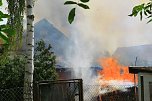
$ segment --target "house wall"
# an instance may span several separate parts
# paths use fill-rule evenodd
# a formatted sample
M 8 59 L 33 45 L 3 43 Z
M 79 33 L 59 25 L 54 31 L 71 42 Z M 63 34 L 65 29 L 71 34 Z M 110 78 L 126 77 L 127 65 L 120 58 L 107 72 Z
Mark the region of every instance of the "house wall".
M 142 93 L 144 96 L 144 101 L 152 101 L 152 99 L 150 99 L 150 85 L 149 85 L 151 81 L 152 83 L 152 73 L 138 73 L 138 85 L 139 91 L 138 89 L 139 93 L 139 101 L 143 101 L 142 98 Z M 143 76 L 143 87 L 144 87 L 142 91 L 142 85 L 140 84 L 142 84 L 141 80 L 141 76 Z
M 73 77 L 74 72 L 72 68 L 56 68 L 56 71 L 59 77 L 58 78 L 59 80 L 63 80 L 74 79 L 74 75 Z

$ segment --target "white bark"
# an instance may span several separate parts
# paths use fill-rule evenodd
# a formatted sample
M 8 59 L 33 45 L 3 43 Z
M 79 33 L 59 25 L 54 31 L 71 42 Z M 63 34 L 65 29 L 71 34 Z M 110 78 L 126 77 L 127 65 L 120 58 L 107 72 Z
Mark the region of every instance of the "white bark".
M 26 41 L 27 45 L 27 51 L 26 49 L 27 55 L 27 66 L 26 64 L 25 69 L 24 84 L 24 101 L 33 101 L 33 77 L 34 65 L 33 61 L 34 57 L 33 59 L 34 53 L 34 28 L 33 26 L 34 16 L 32 11 L 34 4 L 33 0 L 26 0 L 26 8 L 27 6 L 26 12 L 27 16 L 26 14 L 27 18 L 27 43 Z

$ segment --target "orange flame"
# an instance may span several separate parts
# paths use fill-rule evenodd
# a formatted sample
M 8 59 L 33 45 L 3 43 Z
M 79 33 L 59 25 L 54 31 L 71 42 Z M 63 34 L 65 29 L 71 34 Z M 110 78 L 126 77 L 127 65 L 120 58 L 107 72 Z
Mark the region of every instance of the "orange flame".
M 113 80 L 117 81 L 130 82 L 134 83 L 134 74 L 130 74 L 127 66 L 120 65 L 116 59 L 112 57 L 108 58 L 105 58 L 99 59 L 99 62 L 103 69 L 103 70 L 98 71 L 98 73 L 100 77 L 99 79 L 103 81 L 108 81 Z M 135 81 L 137 81 L 137 76 L 136 79 Z

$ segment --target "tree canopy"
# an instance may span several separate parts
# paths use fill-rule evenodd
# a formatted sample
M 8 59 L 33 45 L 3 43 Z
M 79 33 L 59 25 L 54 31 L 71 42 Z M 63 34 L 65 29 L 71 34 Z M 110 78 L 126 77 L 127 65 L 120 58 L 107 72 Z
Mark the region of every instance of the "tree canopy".
M 35 53 L 34 58 L 35 56 L 34 62 L 35 66 L 34 75 L 34 81 L 47 80 L 56 80 L 58 76 L 56 72 L 55 65 L 56 67 L 56 57 L 54 53 L 50 44 L 49 43 L 48 48 L 46 44 L 43 40 L 41 40 L 37 42 L 35 48 Z M 24 54 L 18 54 L 13 57 L 12 56 L 8 56 L 8 60 L 5 64 L 1 64 L 0 62 L 0 79 L 1 83 L 0 84 L 0 88 L 4 88 L 19 87 L 23 87 L 24 77 L 25 65 L 27 60 L 26 59 L 26 55 Z
M 14 33 L 13 29 L 11 28 L 10 27 L 10 26 L 6 24 L 2 24 L 1 26 L 0 24 L 0 38 L 2 41 L 1 45 L 2 44 L 9 44 L 9 40 L 10 38 Z M 7 20 L 10 16 L 9 15 L 4 13 L 1 11 L 0 12 L 0 22 L 5 21 L 3 20 L 7 18 Z M 2 0 L 0 0 L 0 6 L 2 6 L 3 5 Z

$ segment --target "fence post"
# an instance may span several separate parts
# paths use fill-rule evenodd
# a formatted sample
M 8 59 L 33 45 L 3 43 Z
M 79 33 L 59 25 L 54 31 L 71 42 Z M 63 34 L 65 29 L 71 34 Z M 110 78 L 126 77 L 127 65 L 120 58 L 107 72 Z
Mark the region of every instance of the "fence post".
M 33 100 L 36 101 L 40 101 L 40 97 L 39 92 L 40 94 L 39 89 L 39 83 L 38 82 L 34 82 L 33 90 L 34 98 Z
M 79 101 L 83 101 L 83 81 L 84 80 L 80 79 L 79 86 Z

